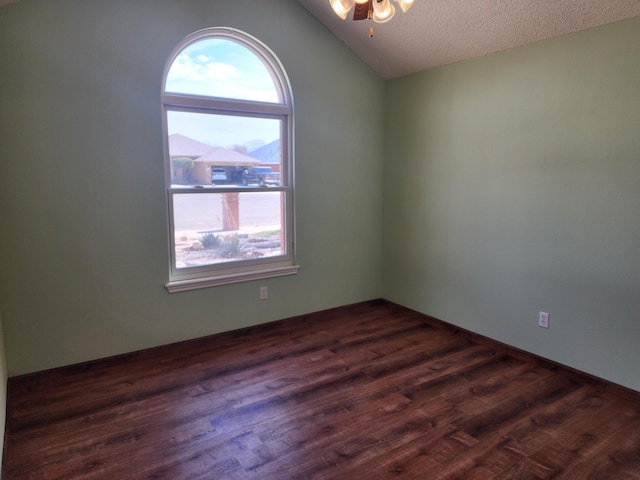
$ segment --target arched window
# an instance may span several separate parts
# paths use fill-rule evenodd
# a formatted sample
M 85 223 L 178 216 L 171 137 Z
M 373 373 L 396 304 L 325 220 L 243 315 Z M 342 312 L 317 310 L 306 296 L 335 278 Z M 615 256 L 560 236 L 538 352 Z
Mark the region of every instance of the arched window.
M 166 288 L 171 292 L 296 273 L 298 268 L 294 263 L 293 216 L 293 100 L 287 76 L 279 60 L 264 44 L 247 34 L 233 29 L 218 27 L 199 31 L 185 38 L 176 48 L 168 60 L 163 76 L 162 105 L 170 251 L 170 278 Z

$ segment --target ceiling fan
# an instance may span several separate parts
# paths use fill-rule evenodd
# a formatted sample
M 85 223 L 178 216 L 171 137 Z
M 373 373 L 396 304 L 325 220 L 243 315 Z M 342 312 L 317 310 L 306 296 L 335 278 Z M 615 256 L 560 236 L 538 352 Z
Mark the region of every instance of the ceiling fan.
M 395 8 L 390 0 L 329 0 L 331 6 L 336 14 L 345 21 L 348 14 L 355 5 L 353 20 L 362 20 L 371 19 L 378 23 L 384 23 L 390 20 L 395 14 Z M 414 0 L 395 0 L 399 5 L 404 13 L 412 6 Z M 373 37 L 373 28 L 370 28 L 370 36 Z

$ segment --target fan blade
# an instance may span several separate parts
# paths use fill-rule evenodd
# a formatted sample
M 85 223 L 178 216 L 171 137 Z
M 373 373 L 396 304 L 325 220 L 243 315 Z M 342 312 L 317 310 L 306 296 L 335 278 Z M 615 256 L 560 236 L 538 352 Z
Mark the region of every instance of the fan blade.
M 356 3 L 355 6 L 353 20 L 365 20 L 369 18 L 369 13 L 372 7 L 372 1 L 374 0 L 370 0 L 365 3 Z

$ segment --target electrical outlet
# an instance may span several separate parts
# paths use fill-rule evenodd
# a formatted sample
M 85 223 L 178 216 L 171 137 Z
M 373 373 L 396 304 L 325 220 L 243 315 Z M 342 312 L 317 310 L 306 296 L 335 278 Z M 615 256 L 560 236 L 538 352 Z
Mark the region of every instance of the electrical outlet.
M 539 312 L 539 327 L 544 328 L 549 328 L 549 313 L 540 311 L 542 312 Z
M 261 287 L 260 288 L 260 299 L 263 300 L 267 299 L 268 297 L 268 288 L 265 286 Z

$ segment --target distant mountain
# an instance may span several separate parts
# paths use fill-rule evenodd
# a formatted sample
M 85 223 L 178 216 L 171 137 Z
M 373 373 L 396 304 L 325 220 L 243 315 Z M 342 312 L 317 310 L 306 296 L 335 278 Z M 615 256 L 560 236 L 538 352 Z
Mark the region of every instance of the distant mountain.
M 260 161 L 261 164 L 280 164 L 281 158 L 280 140 L 277 139 L 269 143 L 248 153 L 248 155 Z

